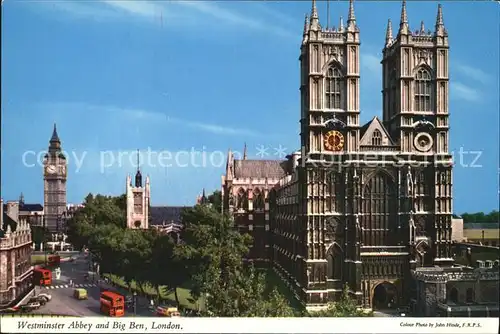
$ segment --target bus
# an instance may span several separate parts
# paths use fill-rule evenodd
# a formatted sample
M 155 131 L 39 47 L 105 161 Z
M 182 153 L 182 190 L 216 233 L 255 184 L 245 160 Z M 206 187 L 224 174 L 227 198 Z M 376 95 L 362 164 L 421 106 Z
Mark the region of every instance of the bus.
M 103 291 L 100 296 L 100 312 L 108 316 L 115 317 L 119 317 L 124 316 L 125 300 L 123 296 L 119 294 L 109 291 Z
M 41 268 L 35 268 L 33 272 L 34 282 L 35 285 L 44 286 L 50 286 L 52 283 L 52 273 L 50 270 Z
M 58 267 L 60 264 L 60 255 L 49 255 L 47 261 L 47 265 L 49 266 Z

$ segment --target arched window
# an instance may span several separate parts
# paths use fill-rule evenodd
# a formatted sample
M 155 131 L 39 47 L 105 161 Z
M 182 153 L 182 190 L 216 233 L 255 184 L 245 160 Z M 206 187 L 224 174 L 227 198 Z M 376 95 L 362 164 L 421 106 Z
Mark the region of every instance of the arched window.
M 342 268 L 344 260 L 343 257 L 343 253 L 340 247 L 336 243 L 329 248 L 326 256 L 327 262 L 327 279 L 342 279 Z
M 381 132 L 377 129 L 373 132 L 372 139 L 372 145 L 375 146 L 381 146 L 382 144 L 382 136 Z
M 431 95 L 432 85 L 431 76 L 429 72 L 424 68 L 420 68 L 416 74 L 415 83 L 415 111 L 431 111 Z
M 263 194 L 258 188 L 254 190 L 253 195 L 253 209 L 256 210 L 264 210 L 265 207 Z
M 469 303 L 473 303 L 475 298 L 474 297 L 474 290 L 472 288 L 468 288 L 466 291 L 466 302 Z
M 336 67 L 330 67 L 327 72 L 325 80 L 325 107 L 328 109 L 341 109 L 342 103 L 341 104 L 342 96 L 343 84 L 344 80 L 341 71 Z
M 395 228 L 394 224 L 397 222 L 397 196 L 395 184 L 385 172 L 379 172 L 368 180 L 363 190 L 363 210 L 366 214 L 361 217 L 361 224 L 363 228 L 362 233 L 362 243 L 366 246 L 387 246 L 397 244 L 395 239 L 390 236 L 394 236 Z
M 238 192 L 238 197 L 237 208 L 240 209 L 246 209 L 248 206 L 247 196 L 246 191 L 242 188 L 240 188 Z

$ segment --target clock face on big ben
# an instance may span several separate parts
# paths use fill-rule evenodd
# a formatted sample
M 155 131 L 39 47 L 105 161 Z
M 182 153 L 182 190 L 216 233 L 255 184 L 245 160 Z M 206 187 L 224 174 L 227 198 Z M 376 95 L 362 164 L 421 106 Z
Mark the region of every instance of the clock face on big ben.
M 344 146 L 344 136 L 339 131 L 333 130 L 328 132 L 327 132 L 324 137 L 324 145 L 325 149 L 329 151 L 333 151 L 337 152 L 342 150 Z

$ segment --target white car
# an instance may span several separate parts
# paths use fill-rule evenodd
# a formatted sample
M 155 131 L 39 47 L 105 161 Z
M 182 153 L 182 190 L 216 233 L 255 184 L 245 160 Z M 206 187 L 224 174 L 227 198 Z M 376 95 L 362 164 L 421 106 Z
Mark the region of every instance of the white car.
M 41 293 L 39 294 L 35 297 L 40 298 L 44 298 L 47 302 L 51 300 L 52 296 L 46 293 Z

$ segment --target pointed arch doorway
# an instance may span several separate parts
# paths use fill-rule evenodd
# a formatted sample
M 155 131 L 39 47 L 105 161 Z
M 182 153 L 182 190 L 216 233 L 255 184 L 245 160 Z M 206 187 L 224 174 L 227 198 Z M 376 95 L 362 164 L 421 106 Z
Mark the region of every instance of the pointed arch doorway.
M 372 302 L 372 308 L 375 310 L 383 310 L 396 309 L 398 306 L 398 294 L 396 286 L 394 284 L 387 282 L 382 282 L 375 286 L 373 291 Z

